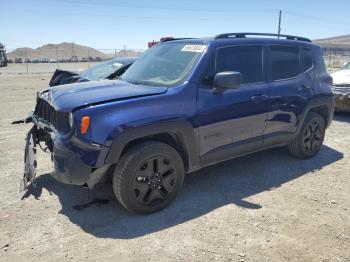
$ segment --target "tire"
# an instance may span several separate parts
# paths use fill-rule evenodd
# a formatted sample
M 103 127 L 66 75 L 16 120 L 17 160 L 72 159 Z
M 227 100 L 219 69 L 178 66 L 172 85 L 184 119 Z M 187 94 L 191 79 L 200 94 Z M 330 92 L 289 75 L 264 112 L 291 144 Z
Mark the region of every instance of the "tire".
M 143 214 L 155 212 L 164 208 L 172 202 L 181 188 L 184 180 L 185 173 L 183 161 L 181 157 L 177 151 L 169 145 L 155 141 L 148 141 L 139 144 L 128 150 L 122 157 L 117 165 L 113 175 L 113 189 L 117 199 L 127 210 L 134 213 Z
M 325 122 L 322 116 L 315 112 L 309 112 L 297 136 L 288 147 L 289 152 L 294 156 L 301 159 L 305 159 L 310 158 L 316 155 L 319 151 L 322 146 L 325 134 L 325 128 L 326 130 Z

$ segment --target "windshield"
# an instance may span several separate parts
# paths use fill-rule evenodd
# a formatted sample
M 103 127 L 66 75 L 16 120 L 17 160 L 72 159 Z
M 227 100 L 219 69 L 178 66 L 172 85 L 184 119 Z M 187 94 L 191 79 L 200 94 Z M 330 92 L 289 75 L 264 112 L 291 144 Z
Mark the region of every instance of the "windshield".
M 116 71 L 118 69 L 124 65 L 124 64 L 119 62 L 114 59 L 113 59 L 97 65 L 81 73 L 80 77 L 85 79 L 87 80 L 94 81 L 101 80 L 106 78 Z
M 172 43 L 167 43 L 156 45 L 147 50 L 123 75 L 120 79 L 129 83 L 156 86 L 162 86 L 169 87 L 183 82 L 196 63 L 200 55 L 204 52 L 206 45 L 200 44 Z

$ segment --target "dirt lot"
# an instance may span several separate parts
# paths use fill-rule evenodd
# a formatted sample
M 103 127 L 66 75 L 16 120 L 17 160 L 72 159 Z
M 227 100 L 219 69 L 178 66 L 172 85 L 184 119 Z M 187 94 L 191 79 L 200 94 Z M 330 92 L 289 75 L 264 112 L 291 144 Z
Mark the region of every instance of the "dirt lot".
M 49 73 L 54 72 L 57 68 L 67 70 L 75 71 L 87 69 L 99 63 L 95 62 L 81 62 L 79 63 L 58 63 L 60 64 L 54 63 L 36 63 L 30 64 L 32 63 L 24 64 L 26 63 L 18 64 L 10 64 L 9 63 L 7 67 L 0 68 L 0 73 L 3 74 L 9 75 L 28 74 L 26 73 L 33 74 L 38 74 Z
M 114 198 L 110 185 L 101 185 L 93 190 L 57 183 L 49 174 L 51 167 L 48 156 L 42 153 L 39 160 L 39 176 L 36 181 L 36 186 L 25 193 L 19 193 L 19 183 L 23 170 L 23 159 L 24 137 L 30 125 L 10 125 L 11 121 L 23 118 L 34 105 L 36 91 L 46 88 L 50 75 L 0 75 L 0 169 L 1 176 L 0 191 L 0 261 L 59 261 L 72 259 L 90 261 L 150 261 L 214 261 L 350 261 L 350 115 L 336 115 L 331 127 L 327 132 L 325 144 L 317 157 L 306 161 L 294 159 L 282 148 L 257 153 L 208 168 L 187 176 L 182 192 L 170 207 L 158 213 L 145 216 L 132 215 L 125 211 Z

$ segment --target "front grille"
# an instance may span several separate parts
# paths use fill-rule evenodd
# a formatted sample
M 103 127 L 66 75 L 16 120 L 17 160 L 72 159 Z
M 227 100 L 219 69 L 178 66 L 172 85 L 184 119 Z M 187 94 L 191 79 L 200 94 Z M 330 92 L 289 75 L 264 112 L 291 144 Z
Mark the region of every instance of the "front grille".
M 35 116 L 41 121 L 48 125 L 49 125 L 55 128 L 58 132 L 63 134 L 68 133 L 70 129 L 69 126 L 68 118 L 68 114 L 69 113 L 56 111 L 48 102 L 41 98 L 38 98 L 34 113 Z

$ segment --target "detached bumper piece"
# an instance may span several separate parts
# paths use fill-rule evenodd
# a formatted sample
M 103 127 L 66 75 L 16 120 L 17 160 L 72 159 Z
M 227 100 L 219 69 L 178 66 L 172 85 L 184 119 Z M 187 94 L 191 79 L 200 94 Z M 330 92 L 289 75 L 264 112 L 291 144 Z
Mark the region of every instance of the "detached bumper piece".
M 36 139 L 36 128 L 37 127 L 33 126 L 28 133 L 26 139 L 25 151 L 24 160 L 25 167 L 24 171 L 24 175 L 21 181 L 20 186 L 20 191 L 24 191 L 28 188 L 28 184 L 32 183 L 36 175 L 37 160 L 36 151 L 37 140 Z

